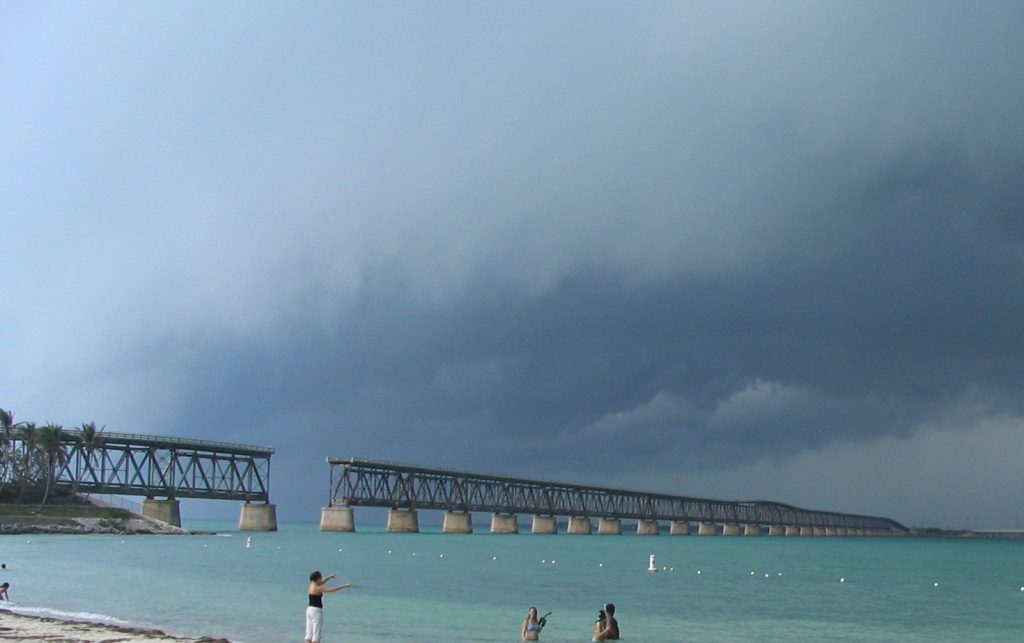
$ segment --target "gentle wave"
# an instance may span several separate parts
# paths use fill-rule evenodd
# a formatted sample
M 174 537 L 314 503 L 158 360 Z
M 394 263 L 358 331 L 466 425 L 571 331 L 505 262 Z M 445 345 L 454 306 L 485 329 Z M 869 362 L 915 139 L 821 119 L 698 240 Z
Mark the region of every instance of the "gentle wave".
M 108 615 L 89 612 L 71 612 L 42 607 L 13 605 L 10 611 L 22 615 L 57 619 L 59 620 L 94 623 L 124 627 L 132 627 L 136 624 Z

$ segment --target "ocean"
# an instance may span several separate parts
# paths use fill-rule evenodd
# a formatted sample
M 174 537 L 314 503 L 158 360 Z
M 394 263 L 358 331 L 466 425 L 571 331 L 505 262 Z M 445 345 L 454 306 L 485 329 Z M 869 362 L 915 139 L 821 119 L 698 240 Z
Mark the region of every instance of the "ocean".
M 185 528 L 219 531 L 213 536 L 82 536 L 50 535 L 0 536 L 0 559 L 9 569 L 0 576 L 9 583 L 17 611 L 163 629 L 176 635 L 224 637 L 247 643 L 301 641 L 309 572 L 317 569 L 355 587 L 325 597 L 324 641 L 517 641 L 521 623 L 530 605 L 550 614 L 541 641 L 589 641 L 597 612 L 605 602 L 614 602 L 625 641 L 744 641 L 763 638 L 791 641 L 1007 641 L 1024 639 L 1024 541 L 833 537 L 743 537 L 493 534 L 392 534 L 360 523 L 358 533 L 320 532 L 314 524 L 281 524 L 278 532 L 238 532 L 231 522 L 185 521 Z M 659 571 L 647 571 L 652 553 Z

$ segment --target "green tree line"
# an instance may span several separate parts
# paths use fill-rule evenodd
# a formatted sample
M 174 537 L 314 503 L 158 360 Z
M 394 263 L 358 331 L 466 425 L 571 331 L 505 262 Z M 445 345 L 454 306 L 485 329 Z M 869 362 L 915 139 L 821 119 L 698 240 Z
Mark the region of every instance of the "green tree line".
M 51 496 L 58 470 L 68 460 L 67 436 L 74 435 L 81 443 L 87 458 L 92 458 L 95 451 L 102 445 L 104 428 L 97 429 L 94 422 L 85 422 L 69 433 L 60 424 L 48 423 L 40 427 L 33 422 L 16 422 L 13 412 L 0 408 L 0 499 L 11 499 L 20 504 L 28 498 L 41 498 L 39 507 L 44 506 Z

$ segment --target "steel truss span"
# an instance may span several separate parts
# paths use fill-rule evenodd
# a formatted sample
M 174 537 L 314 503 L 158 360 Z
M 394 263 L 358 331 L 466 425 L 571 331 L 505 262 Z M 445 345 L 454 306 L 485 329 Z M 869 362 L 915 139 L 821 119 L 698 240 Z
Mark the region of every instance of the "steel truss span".
M 331 506 L 368 506 L 415 509 L 593 517 L 646 520 L 683 521 L 807 527 L 905 531 L 901 524 L 888 518 L 803 509 L 770 501 L 727 501 L 624 490 L 467 472 L 369 460 L 328 458 L 331 471 Z
M 269 502 L 270 457 L 274 452 L 273 448 L 179 438 L 103 432 L 100 442 L 90 448 L 83 444 L 75 431 L 65 431 L 63 435 L 64 455 L 60 458 L 55 480 L 57 485 L 83 492 L 154 497 L 235 500 L 250 502 Z

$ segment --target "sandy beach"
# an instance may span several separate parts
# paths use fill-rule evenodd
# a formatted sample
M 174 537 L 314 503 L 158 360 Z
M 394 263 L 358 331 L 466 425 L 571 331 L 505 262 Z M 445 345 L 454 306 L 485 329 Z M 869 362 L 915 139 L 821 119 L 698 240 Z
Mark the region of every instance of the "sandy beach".
M 150 630 L 59 619 L 24 615 L 0 608 L 0 640 L 11 640 L 46 643 L 64 642 L 113 643 L 127 642 L 144 643 L 166 643 L 171 640 L 189 643 L 230 643 L 228 639 L 204 637 L 198 638 L 184 638 L 172 636 L 158 630 Z

